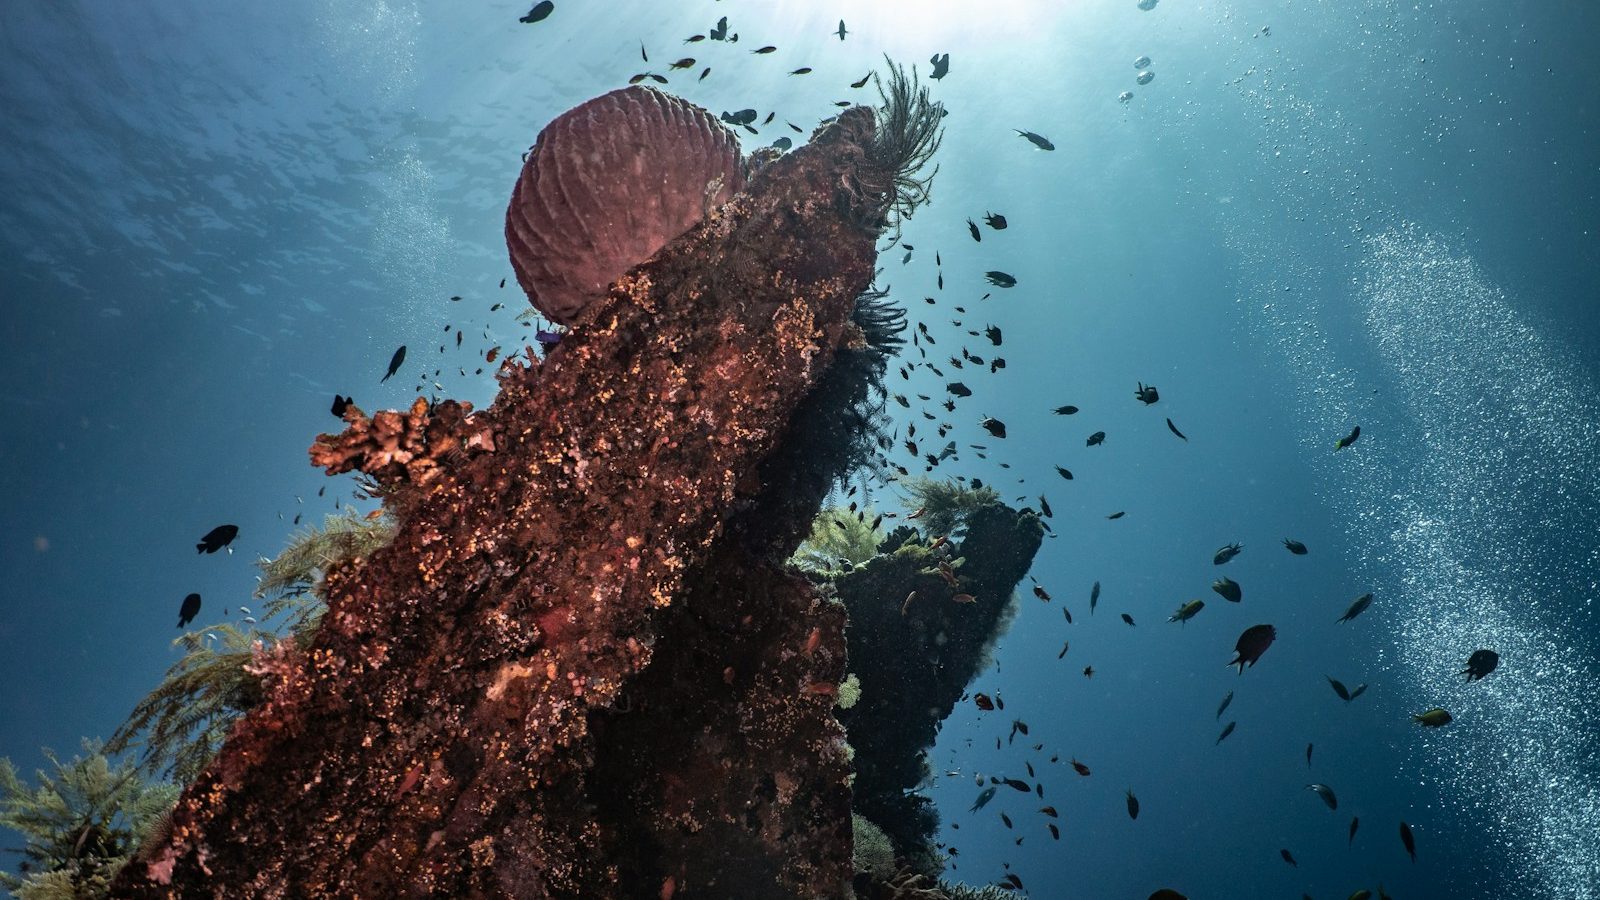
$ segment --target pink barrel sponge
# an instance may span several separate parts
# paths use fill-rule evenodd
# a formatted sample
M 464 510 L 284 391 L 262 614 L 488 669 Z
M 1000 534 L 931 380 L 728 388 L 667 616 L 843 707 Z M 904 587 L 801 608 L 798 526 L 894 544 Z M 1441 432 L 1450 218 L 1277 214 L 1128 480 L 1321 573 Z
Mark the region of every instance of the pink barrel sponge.
M 629 86 L 592 99 L 560 115 L 541 132 L 515 186 L 507 212 L 506 239 L 516 277 L 535 308 L 555 322 L 569 324 L 617 278 L 700 221 L 708 208 L 725 202 L 745 186 L 737 138 L 705 109 L 648 87 Z

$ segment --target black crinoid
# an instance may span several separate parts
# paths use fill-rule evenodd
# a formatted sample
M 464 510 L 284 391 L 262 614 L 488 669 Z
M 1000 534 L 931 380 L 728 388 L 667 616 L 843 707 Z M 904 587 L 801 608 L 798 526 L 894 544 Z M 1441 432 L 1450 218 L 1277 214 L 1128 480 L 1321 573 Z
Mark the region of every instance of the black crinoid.
M 807 532 L 825 495 L 834 487 L 845 488 L 858 473 L 878 470 L 877 446 L 885 431 L 887 392 L 883 383 L 889 360 L 904 343 L 905 311 L 889 299 L 888 290 L 871 287 L 857 298 L 851 322 L 860 333 L 837 351 L 831 364 L 795 412 L 789 432 L 762 468 L 763 496 L 755 506 L 764 521 L 762 526 L 739 528 L 764 543 L 780 558 L 787 558 Z
M 905 69 L 886 57 L 889 68 L 888 81 L 874 74 L 881 101 L 877 111 L 877 125 L 872 143 L 867 149 L 867 158 L 874 168 L 888 177 L 892 198 L 888 215 L 889 226 L 898 228 L 900 221 L 911 217 L 915 210 L 929 200 L 933 180 L 938 170 L 937 164 L 931 171 L 923 172 L 941 144 L 943 134 L 942 123 L 946 111 L 942 104 L 930 100 L 927 88 L 920 86 L 914 66 L 908 78 Z
M 929 99 L 928 90 L 920 85 L 914 66 L 909 72 L 886 57 L 889 71 L 887 78 L 873 74 L 881 102 L 875 111 L 875 127 L 872 140 L 865 148 L 865 162 L 853 191 L 851 217 L 860 228 L 876 233 L 887 229 L 898 233 L 902 220 L 909 219 L 918 207 L 928 202 L 937 166 L 923 173 L 943 140 L 942 119 L 947 113 L 942 104 Z

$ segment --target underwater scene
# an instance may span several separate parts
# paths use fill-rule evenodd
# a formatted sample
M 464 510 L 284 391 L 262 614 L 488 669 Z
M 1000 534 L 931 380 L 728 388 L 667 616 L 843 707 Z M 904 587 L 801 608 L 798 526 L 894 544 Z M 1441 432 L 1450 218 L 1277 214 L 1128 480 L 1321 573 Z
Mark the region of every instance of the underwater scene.
M 276 2 L 13 0 L 0 6 L 0 285 L 9 386 L 0 436 L 0 886 L 22 900 L 106 897 L 1060 900 L 1600 900 L 1600 69 L 1600 6 L 1511 0 L 482 0 L 284 0 Z

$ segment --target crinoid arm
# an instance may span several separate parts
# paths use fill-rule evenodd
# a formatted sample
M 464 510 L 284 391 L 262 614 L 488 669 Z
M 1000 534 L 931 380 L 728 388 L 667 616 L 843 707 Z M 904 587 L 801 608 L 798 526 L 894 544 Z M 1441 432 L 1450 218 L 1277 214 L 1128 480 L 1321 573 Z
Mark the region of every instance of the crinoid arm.
M 941 144 L 943 133 L 941 122 L 946 113 L 943 104 L 930 100 L 927 88 L 920 85 L 914 66 L 909 73 L 886 56 L 889 71 L 886 78 L 873 74 L 880 98 L 874 139 L 865 151 L 877 177 L 866 188 L 883 195 L 883 224 L 898 231 L 901 220 L 910 218 L 917 208 L 929 201 L 932 183 L 938 167 L 924 172 Z

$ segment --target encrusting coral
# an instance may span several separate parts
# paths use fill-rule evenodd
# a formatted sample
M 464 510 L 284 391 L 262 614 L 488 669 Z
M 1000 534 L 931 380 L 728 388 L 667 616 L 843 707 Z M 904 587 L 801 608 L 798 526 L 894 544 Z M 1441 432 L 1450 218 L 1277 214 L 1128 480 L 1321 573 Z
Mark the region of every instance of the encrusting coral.
M 848 765 L 832 702 L 844 670 L 844 609 L 784 567 L 837 473 L 784 464 L 799 438 L 796 422 L 839 350 L 861 339 L 850 320 L 873 275 L 876 231 L 861 223 L 884 222 L 902 173 L 879 172 L 866 153 L 875 138 L 873 111 L 854 107 L 819 130 L 808 145 L 765 164 L 742 191 L 576 312 L 572 331 L 542 363 L 502 364 L 499 396 L 487 410 L 419 400 L 407 413 L 346 414 L 347 432 L 318 439 L 312 458 L 331 471 L 362 470 L 382 484 L 399 528 L 389 546 L 333 567 L 324 580 L 328 609 L 309 647 L 281 641 L 252 661 L 264 695 L 178 802 L 166 841 L 118 875 L 118 896 L 446 896 L 501 897 L 844 896 L 851 876 Z
M 831 581 L 849 615 L 848 652 L 851 670 L 860 681 L 861 700 L 839 713 L 854 749 L 853 809 L 884 827 L 902 858 L 927 875 L 938 875 L 932 841 L 938 822 L 930 800 L 913 789 L 928 775 L 925 753 L 970 681 L 988 664 L 994 642 L 1006 628 L 1015 609 L 1014 588 L 1026 574 L 1043 539 L 1042 522 L 1032 510 L 1015 510 L 999 502 L 991 492 L 968 492 L 949 505 L 938 530 L 897 529 L 880 549 L 894 549 Z M 921 482 L 913 490 L 923 496 L 957 497 L 960 488 L 938 488 L 936 482 Z M 958 603 L 952 599 L 958 591 L 973 596 L 973 603 Z M 953 531 L 963 536 L 931 547 Z M 941 572 L 941 562 L 949 571 L 949 581 Z

